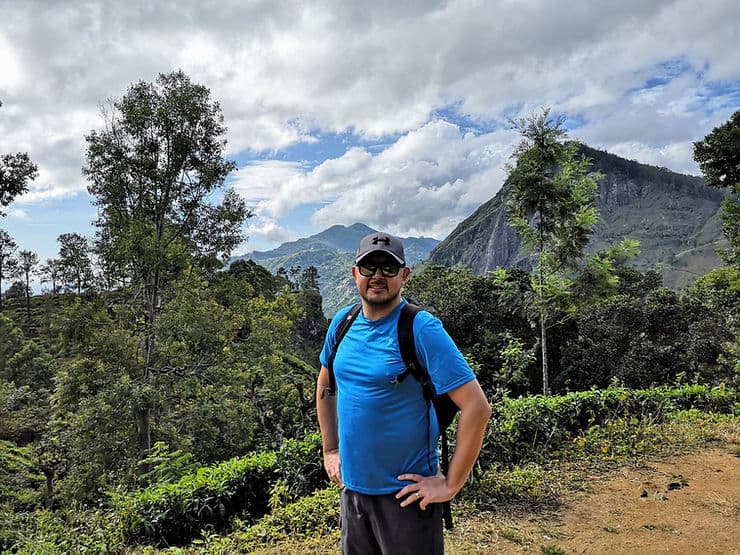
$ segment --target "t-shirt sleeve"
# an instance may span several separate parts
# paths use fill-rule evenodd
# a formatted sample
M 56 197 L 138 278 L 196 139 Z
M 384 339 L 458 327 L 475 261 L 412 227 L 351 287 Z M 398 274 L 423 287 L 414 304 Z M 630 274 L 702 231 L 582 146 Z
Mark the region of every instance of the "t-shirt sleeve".
M 437 395 L 447 393 L 475 379 L 474 373 L 438 318 L 425 311 L 420 311 L 414 321 L 414 335 L 417 357 L 427 370 L 434 386 Z

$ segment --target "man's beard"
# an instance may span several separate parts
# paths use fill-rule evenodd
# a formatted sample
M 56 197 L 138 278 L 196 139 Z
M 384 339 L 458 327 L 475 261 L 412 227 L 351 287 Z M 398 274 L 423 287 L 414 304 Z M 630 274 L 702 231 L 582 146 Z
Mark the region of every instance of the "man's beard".
M 389 296 L 381 300 L 376 298 L 370 299 L 367 294 L 360 293 L 361 298 L 367 303 L 375 307 L 385 307 L 394 304 L 398 299 L 400 295 L 400 291 L 399 294 L 395 296 Z

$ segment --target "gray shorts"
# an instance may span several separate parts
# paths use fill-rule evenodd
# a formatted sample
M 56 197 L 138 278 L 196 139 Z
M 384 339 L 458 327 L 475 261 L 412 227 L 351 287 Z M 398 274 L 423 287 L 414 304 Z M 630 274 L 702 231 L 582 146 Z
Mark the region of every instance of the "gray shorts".
M 401 500 L 395 499 L 395 494 L 379 495 L 366 495 L 344 489 L 341 493 L 340 502 L 340 517 L 342 541 L 342 554 L 347 555 L 417 555 L 421 554 L 442 555 L 444 551 L 442 504 L 432 504 L 422 511 L 417 502 L 405 507 L 400 506 Z

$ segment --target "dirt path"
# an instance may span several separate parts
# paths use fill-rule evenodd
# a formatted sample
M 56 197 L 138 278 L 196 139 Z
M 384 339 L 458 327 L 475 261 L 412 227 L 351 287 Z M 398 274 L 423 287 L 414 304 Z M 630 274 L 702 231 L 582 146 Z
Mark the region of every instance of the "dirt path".
M 678 457 L 666 462 L 654 464 L 649 470 L 625 471 L 598 486 L 595 493 L 581 498 L 563 510 L 563 528 L 567 536 L 559 544 L 569 553 L 605 553 L 740 554 L 740 459 L 724 451 L 715 450 Z
M 539 516 L 495 524 L 487 522 L 491 541 L 477 553 L 547 553 L 542 546 L 556 546 L 568 554 L 655 554 L 668 553 L 676 555 L 740 554 L 740 459 L 724 449 L 719 448 L 672 458 L 666 461 L 652 464 L 647 468 L 623 470 L 593 484 L 592 492 L 577 495 L 559 509 L 557 513 L 545 517 Z M 471 552 L 458 550 L 452 544 L 447 552 L 456 553 Z

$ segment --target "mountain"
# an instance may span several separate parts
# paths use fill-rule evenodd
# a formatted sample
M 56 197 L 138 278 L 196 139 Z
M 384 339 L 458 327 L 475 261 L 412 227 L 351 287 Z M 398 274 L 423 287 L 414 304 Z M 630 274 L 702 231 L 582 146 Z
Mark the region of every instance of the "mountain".
M 684 287 L 709 270 L 722 265 L 715 249 L 726 245 L 722 235 L 721 222 L 718 216 L 724 192 L 706 186 L 701 178 L 676 173 L 666 169 L 643 164 L 582 145 L 581 150 L 592 162 L 592 170 L 605 174 L 599 183 L 596 202 L 601 219 L 595 228 L 587 252 L 594 252 L 615 244 L 628 237 L 640 241 L 641 254 L 629 263 L 641 270 L 654 269 L 661 272 L 665 285 L 676 290 Z M 497 195 L 482 205 L 469 217 L 463 221 L 432 251 L 428 263 L 449 266 L 464 265 L 481 275 L 500 267 L 528 266 L 519 239 L 506 220 L 506 204 L 512 188 L 507 181 Z
M 351 267 L 354 263 L 354 254 L 362 237 L 377 231 L 361 223 L 356 223 L 350 226 L 335 225 L 315 235 L 285 243 L 270 251 L 255 251 L 244 256 L 231 259 L 249 258 L 276 274 L 281 267 L 287 270 L 294 267 L 304 269 L 313 266 L 319 271 L 319 289 L 323 298 L 323 307 L 325 315 L 332 316 L 341 308 L 353 302 L 357 297 L 354 282 L 351 277 Z M 431 251 L 439 242 L 434 238 L 402 238 L 408 265 L 412 266 L 426 259 Z

